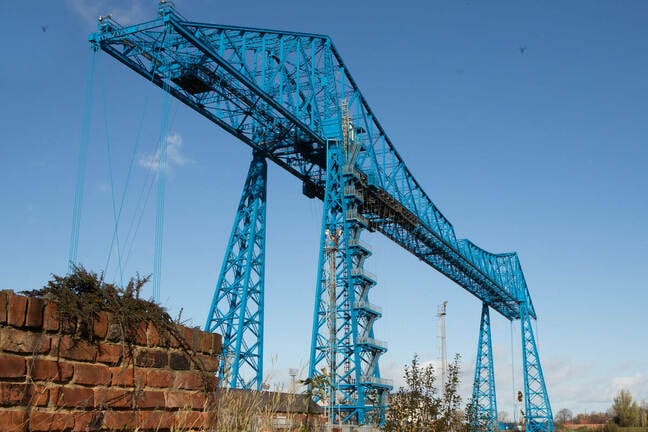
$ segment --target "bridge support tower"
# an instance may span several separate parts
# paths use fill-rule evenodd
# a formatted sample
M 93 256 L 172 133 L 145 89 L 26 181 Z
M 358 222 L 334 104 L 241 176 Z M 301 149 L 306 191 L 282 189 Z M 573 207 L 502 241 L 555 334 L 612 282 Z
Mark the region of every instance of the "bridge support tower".
M 536 343 L 532 328 L 531 317 L 529 313 L 529 303 L 526 299 L 520 303 L 520 314 L 523 368 L 525 412 L 526 432 L 550 432 L 554 430 L 554 425 L 552 412 L 546 388 Z
M 497 411 L 494 372 L 493 352 L 492 347 L 490 318 L 488 305 L 483 303 L 480 323 L 478 347 L 476 361 L 472 400 L 472 407 L 474 411 L 471 415 L 471 426 L 473 430 L 484 430 L 495 431 L 497 423 Z
M 221 363 L 219 369 L 219 382 L 225 387 L 261 390 L 263 367 L 263 321 L 265 258 L 267 164 L 263 154 L 255 150 L 237 211 L 205 327 L 206 331 L 219 333 L 223 336 Z
M 381 310 L 369 302 L 369 291 L 376 283 L 374 277 L 364 269 L 364 260 L 372 254 L 360 240 L 361 233 L 368 227 L 368 221 L 358 212 L 363 199 L 355 186 L 358 174 L 354 168 L 353 147 L 352 139 L 345 134 L 343 141 L 327 140 L 327 175 L 325 191 L 318 278 L 316 292 L 309 371 L 310 380 L 323 376 L 326 387 L 319 400 L 328 411 L 330 424 L 374 424 L 383 422 L 386 397 L 391 387 L 389 382 L 380 378 L 378 359 L 387 350 L 386 343 L 374 338 L 373 324 L 382 314 Z M 348 124 L 342 127 L 348 131 Z

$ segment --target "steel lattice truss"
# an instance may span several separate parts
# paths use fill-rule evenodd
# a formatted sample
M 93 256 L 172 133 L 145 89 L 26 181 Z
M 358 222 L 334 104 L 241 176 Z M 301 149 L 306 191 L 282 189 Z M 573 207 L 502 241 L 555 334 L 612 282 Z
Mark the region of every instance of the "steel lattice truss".
M 103 50 L 294 175 L 302 181 L 305 195 L 324 200 L 327 189 L 327 142 L 344 142 L 344 133 L 353 132 L 357 151 L 353 158 L 355 209 L 358 220 L 371 231 L 378 231 L 454 281 L 509 320 L 520 319 L 523 325 L 523 344 L 528 422 L 537 422 L 544 429 L 553 429 L 553 422 L 529 319 L 536 315 L 516 253 L 492 254 L 465 240 L 457 240 L 452 224 L 444 217 L 411 174 L 363 96 L 329 37 L 322 35 L 237 27 L 191 22 L 179 15 L 169 3 L 160 3 L 159 19 L 125 28 L 109 18 L 101 20 L 98 32 L 90 36 L 93 48 Z M 347 116 L 353 131 L 343 131 L 343 116 Z M 347 255 L 356 253 L 351 246 L 345 246 Z
M 92 43 L 161 87 L 166 82 L 170 93 L 241 140 L 265 153 L 267 157 L 303 180 L 306 194 L 322 198 L 325 184 L 326 155 L 325 142 L 326 138 L 340 138 L 341 101 L 347 101 L 349 115 L 358 132 L 357 139 L 361 146 L 356 168 L 363 174 L 362 192 L 366 200 L 361 212 L 370 221 L 372 229 L 381 231 L 402 246 L 455 281 L 509 319 L 520 319 L 519 299 L 528 297 L 526 283 L 516 254 L 492 254 L 465 240 L 457 240 L 452 224 L 443 216 L 413 177 L 366 102 L 328 36 L 283 32 L 187 22 L 171 8 L 164 6 L 159 20 L 123 28 L 110 19 L 104 19 L 100 31 L 92 36 Z M 533 306 L 529 312 L 535 318 Z
M 341 142 L 329 141 L 326 187 L 319 267 L 319 276 L 317 284 L 309 372 L 309 377 L 325 376 L 328 381 L 328 392 L 320 401 L 328 409 L 331 422 L 364 424 L 369 416 L 372 422 L 380 422 L 383 416 L 386 396 L 391 387 L 390 381 L 380 378 L 378 359 L 387 349 L 386 343 L 374 338 L 373 323 L 382 315 L 380 309 L 369 302 L 369 292 L 376 283 L 375 277 L 364 269 L 364 260 L 372 254 L 359 238 L 368 224 L 356 210 L 362 202 L 355 186 L 359 180 L 357 171 L 353 169 L 353 159 L 357 153 L 351 150 L 354 144 L 348 133 Z M 350 125 L 344 121 L 344 130 L 349 131 Z
M 494 430 L 497 422 L 497 412 L 493 358 L 490 317 L 488 305 L 485 302 L 482 307 L 482 311 L 480 324 L 478 348 L 476 360 L 475 373 L 473 389 L 473 400 L 475 411 L 471 420 L 472 425 L 475 430 L 480 430 L 479 427 L 484 427 L 488 430 Z
M 263 364 L 263 313 L 264 297 L 266 194 L 267 166 L 265 159 L 261 154 L 255 152 L 237 212 L 205 328 L 211 332 L 218 332 L 223 336 L 222 357 L 219 369 L 219 381 L 225 382 L 231 387 L 261 389 Z
M 527 424 L 526 430 L 529 432 L 539 432 L 553 429 L 553 419 L 550 404 L 546 390 L 545 383 L 535 340 L 532 329 L 531 319 L 527 311 L 527 305 L 522 303 L 521 312 L 522 310 L 521 326 L 523 369 L 524 369 L 525 407 L 525 416 Z

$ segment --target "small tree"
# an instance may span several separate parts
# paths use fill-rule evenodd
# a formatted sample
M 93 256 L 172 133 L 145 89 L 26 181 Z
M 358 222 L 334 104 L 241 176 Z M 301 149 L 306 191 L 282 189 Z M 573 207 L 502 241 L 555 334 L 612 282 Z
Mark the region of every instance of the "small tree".
M 453 363 L 448 366 L 447 376 L 441 402 L 441 410 L 439 418 L 435 424 L 434 430 L 439 431 L 457 431 L 462 424 L 464 416 L 460 406 L 461 402 L 461 397 L 458 393 L 458 387 L 460 380 L 460 355 L 456 353 Z
M 571 422 L 573 418 L 573 414 L 571 410 L 564 408 L 560 410 L 559 410 L 555 417 L 556 423 L 562 425 L 566 423 Z
M 458 355 L 453 363 L 448 367 L 448 377 L 445 387 L 440 395 L 435 383 L 436 379 L 433 365 L 420 365 L 419 357 L 415 354 L 410 364 L 404 366 L 404 377 L 406 386 L 399 389 L 397 393 L 391 395 L 384 430 L 388 431 L 411 432 L 437 432 L 453 430 L 458 430 L 462 423 L 462 414 L 459 407 L 461 399 L 457 392 L 460 368 Z
M 630 392 L 624 389 L 621 389 L 615 398 L 612 407 L 614 414 L 614 422 L 622 427 L 637 426 L 639 422 L 639 409 L 636 402 L 633 401 Z

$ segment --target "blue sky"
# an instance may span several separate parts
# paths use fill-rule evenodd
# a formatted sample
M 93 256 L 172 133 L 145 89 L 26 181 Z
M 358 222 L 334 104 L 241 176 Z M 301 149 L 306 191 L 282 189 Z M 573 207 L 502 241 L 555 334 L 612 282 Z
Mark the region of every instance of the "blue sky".
M 645 189 L 648 184 L 648 29 L 648 3 L 637 1 L 506 2 L 444 1 L 357 2 L 343 1 L 219 2 L 176 0 L 177 9 L 190 20 L 330 34 L 348 67 L 415 177 L 454 225 L 456 233 L 493 252 L 518 251 L 539 318 L 537 327 L 540 352 L 553 409 L 568 408 L 576 412 L 607 409 L 618 388 L 628 388 L 637 399 L 648 399 L 648 347 L 646 343 L 648 284 L 644 275 L 648 253 L 648 205 Z M 0 65 L 2 136 L 0 165 L 0 288 L 23 290 L 41 287 L 52 273 L 65 273 L 90 53 L 86 36 L 96 28 L 96 15 L 110 13 L 124 25 L 156 17 L 156 0 L 108 1 L 72 0 L 57 2 L 11 2 L 4 6 L 0 22 L 3 59 Z M 169 173 L 161 295 L 164 306 L 203 326 L 250 158 L 250 150 L 179 103 L 172 103 L 169 127 L 173 151 Z M 79 250 L 80 262 L 98 272 L 106 266 L 113 222 L 107 150 L 110 145 L 115 192 L 120 200 L 130 159 L 135 160 L 120 227 L 126 275 L 152 272 L 154 199 L 138 199 L 151 182 L 151 162 L 159 135 L 162 104 L 161 92 L 107 56 L 99 54 L 93 83 L 88 168 Z M 376 325 L 376 337 L 389 341 L 390 350 L 382 359 L 382 374 L 398 380 L 401 367 L 417 351 L 426 362 L 438 360 L 436 306 L 448 299 L 447 351 L 463 355 L 465 393 L 471 385 L 480 309 L 479 301 L 384 238 L 372 233 L 364 238 L 375 252 L 366 265 L 380 280 L 371 297 L 385 312 Z M 304 198 L 298 181 L 271 164 L 269 170 L 266 305 L 266 368 L 274 383 L 285 381 L 289 367 L 305 368 L 309 350 L 321 211 L 321 203 Z M 499 409 L 513 413 L 513 392 L 521 387 L 518 325 L 513 325 L 513 354 L 509 322 L 493 315 Z M 113 255 L 106 275 L 119 279 Z M 126 239 L 131 224 L 136 234 L 131 242 Z M 146 202 L 140 222 L 137 205 Z

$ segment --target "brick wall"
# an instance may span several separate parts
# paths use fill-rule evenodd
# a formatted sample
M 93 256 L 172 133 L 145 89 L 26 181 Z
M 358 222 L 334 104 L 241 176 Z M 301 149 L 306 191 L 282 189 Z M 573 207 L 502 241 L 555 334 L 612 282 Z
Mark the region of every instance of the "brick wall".
M 120 341 L 118 325 L 109 313 L 101 313 L 94 325 L 92 341 L 76 337 L 76 323 L 61 322 L 55 305 L 36 298 L 21 296 L 9 291 L 0 291 L 0 431 L 77 431 L 110 430 L 189 430 L 208 429 L 213 420 L 210 416 L 210 404 L 216 385 L 217 356 L 220 352 L 221 336 L 179 326 L 184 342 L 172 337 L 162 337 L 151 323 L 141 325 L 137 330 L 135 344 L 127 345 Z

